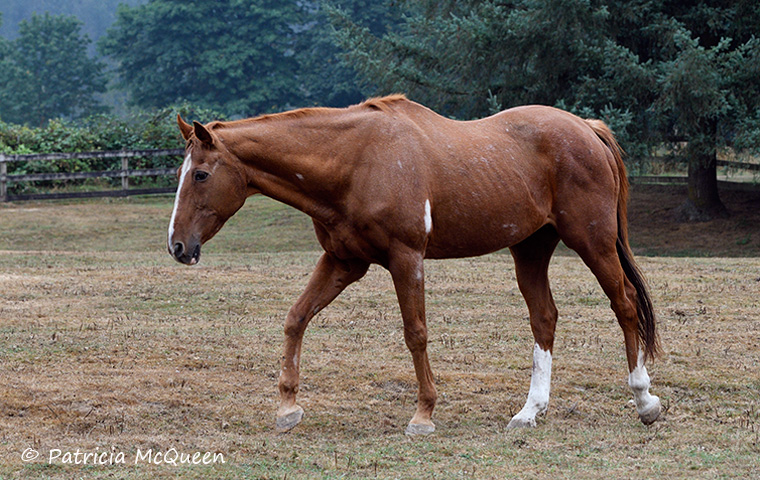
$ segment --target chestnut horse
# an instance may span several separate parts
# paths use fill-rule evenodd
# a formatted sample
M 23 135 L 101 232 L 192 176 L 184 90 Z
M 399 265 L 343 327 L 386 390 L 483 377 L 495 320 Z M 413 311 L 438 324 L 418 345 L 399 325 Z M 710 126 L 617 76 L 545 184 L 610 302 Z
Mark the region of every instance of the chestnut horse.
M 405 432 L 411 435 L 433 433 L 432 414 L 437 396 L 427 352 L 423 259 L 480 256 L 509 246 L 514 259 L 518 284 L 528 306 L 531 327 L 535 340 L 530 388 L 525 406 L 510 420 L 509 427 L 535 426 L 535 418 L 548 407 L 553 344 L 557 314 L 547 275 L 550 258 L 560 240 L 577 252 L 599 281 L 623 330 L 629 375 L 628 380 L 641 422 L 651 424 L 662 411 L 658 397 L 649 394 L 650 380 L 643 362 L 658 352 L 655 318 L 645 282 L 634 261 L 628 242 L 626 208 L 628 183 L 620 149 L 610 130 L 601 121 L 585 120 L 549 106 L 516 107 L 485 119 L 464 122 L 447 119 L 401 95 L 372 99 L 345 109 L 311 108 L 237 121 L 188 124 L 178 117 L 179 128 L 186 142 L 186 157 L 178 173 L 179 183 L 168 232 L 168 252 L 181 263 L 193 265 L 199 261 L 202 244 L 212 238 L 250 195 L 261 193 L 311 215 L 323 253 L 305 289 L 287 315 L 279 385 L 280 402 L 276 424 L 279 431 L 289 431 L 302 420 L 303 410 L 296 402 L 303 334 L 310 320 L 349 285 L 363 277 L 371 263 L 378 264 L 390 271 L 400 307 L 406 344 L 410 350 L 419 386 L 416 411 Z

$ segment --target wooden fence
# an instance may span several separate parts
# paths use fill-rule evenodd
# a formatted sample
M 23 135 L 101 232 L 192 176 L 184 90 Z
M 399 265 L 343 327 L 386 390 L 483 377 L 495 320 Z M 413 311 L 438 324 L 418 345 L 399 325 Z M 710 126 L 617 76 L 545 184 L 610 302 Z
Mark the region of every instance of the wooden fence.
M 184 152 L 182 149 L 155 149 L 149 150 L 85 152 L 77 153 L 58 153 L 11 155 L 0 154 L 0 202 L 20 200 L 77 198 L 138 195 L 173 192 L 176 187 L 150 188 L 130 188 L 129 178 L 137 177 L 175 175 L 176 168 L 129 169 L 129 160 L 140 157 L 157 157 L 178 156 L 177 166 Z M 40 173 L 11 175 L 7 174 L 7 165 L 12 162 L 45 161 L 65 160 L 67 159 L 121 159 L 121 169 L 115 170 L 83 172 Z M 9 194 L 9 183 L 37 181 L 68 180 L 88 179 L 89 178 L 121 178 L 121 188 L 112 190 L 69 192 L 40 193 L 16 195 Z
M 137 177 L 175 175 L 176 168 L 129 169 L 129 160 L 133 158 L 176 156 L 178 166 L 184 153 L 183 149 L 160 149 L 156 150 L 108 151 L 95 152 L 7 155 L 0 153 L 0 202 L 23 200 L 48 199 L 141 195 L 173 192 L 176 187 L 148 188 L 130 188 L 129 178 Z M 121 169 L 108 171 L 45 173 L 7 175 L 7 165 L 12 162 L 45 161 L 63 160 L 66 159 L 121 159 Z M 15 182 L 88 179 L 86 178 L 121 178 L 121 188 L 101 191 L 39 193 L 16 195 L 9 194 L 8 183 Z M 686 184 L 686 176 L 638 176 L 630 178 L 633 184 Z M 733 162 L 719 160 L 717 165 L 751 171 L 760 171 L 760 164 Z M 759 186 L 755 183 L 739 182 L 718 182 L 726 188 L 745 190 L 757 190 Z
M 629 177 L 631 184 L 684 185 L 688 184 L 688 178 L 684 175 L 639 175 Z M 742 191 L 756 191 L 760 190 L 760 185 L 755 181 L 740 181 L 720 180 L 719 178 L 718 183 L 719 187 L 727 190 Z M 760 172 L 760 164 L 752 163 L 717 160 L 717 167 L 725 167 L 735 170 L 742 170 L 752 172 Z

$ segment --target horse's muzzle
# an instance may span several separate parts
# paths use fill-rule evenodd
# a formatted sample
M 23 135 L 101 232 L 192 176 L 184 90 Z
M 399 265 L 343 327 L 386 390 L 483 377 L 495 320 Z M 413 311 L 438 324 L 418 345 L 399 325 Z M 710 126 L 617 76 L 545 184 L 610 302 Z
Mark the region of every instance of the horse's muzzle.
M 181 242 L 175 242 L 170 252 L 175 259 L 179 262 L 188 265 L 194 265 L 199 262 L 201 251 L 201 247 L 200 243 L 196 243 L 188 248 Z

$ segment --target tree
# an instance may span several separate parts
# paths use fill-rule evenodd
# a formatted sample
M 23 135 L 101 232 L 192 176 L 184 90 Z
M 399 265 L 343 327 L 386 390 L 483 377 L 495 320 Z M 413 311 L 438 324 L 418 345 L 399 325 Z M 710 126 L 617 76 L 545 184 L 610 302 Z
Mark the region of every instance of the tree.
M 754 36 L 760 23 L 760 5 L 747 1 L 731 2 L 701 1 L 685 6 L 675 3 L 663 2 L 655 9 L 644 11 L 645 22 L 639 28 L 640 39 L 647 39 L 649 44 L 659 44 L 660 48 L 653 49 L 653 64 L 658 76 L 658 93 L 652 108 L 657 113 L 659 126 L 665 138 L 673 144 L 677 154 L 688 163 L 688 197 L 679 212 L 683 220 L 696 221 L 728 216 L 728 212 L 719 197 L 717 181 L 717 153 L 720 148 L 728 146 L 743 147 L 752 144 L 743 127 L 760 112 L 760 69 L 757 62 L 760 57 L 760 44 Z
M 383 35 L 392 29 L 400 20 L 397 14 L 398 10 L 393 8 L 390 0 L 331 0 L 324 2 L 314 1 L 303 12 L 303 29 L 297 33 L 296 56 L 301 74 L 301 87 L 307 103 L 326 106 L 343 107 L 357 103 L 366 98 L 367 94 L 354 69 L 344 58 L 344 51 L 335 43 L 335 32 L 330 19 L 342 15 L 347 15 L 355 22 L 363 26 L 375 35 Z
M 22 21 L 19 26 L 19 38 L 0 46 L 0 117 L 5 121 L 41 125 L 50 119 L 64 116 L 71 117 L 86 115 L 101 110 L 94 95 L 105 91 L 106 82 L 103 71 L 103 64 L 88 57 L 86 51 L 90 39 L 80 34 L 81 23 L 73 17 L 34 14 L 28 21 Z
M 299 11 L 301 7 L 296 2 L 227 0 L 212 2 L 193 0 L 178 2 L 170 0 L 155 0 L 147 4 L 135 7 L 120 5 L 115 24 L 99 42 L 100 50 L 117 61 L 120 80 L 130 93 L 132 103 L 142 107 L 158 107 L 185 100 L 206 107 L 220 108 L 230 114 L 245 115 L 280 110 L 300 103 L 299 74 L 294 48 L 296 30 L 300 24 Z
M 131 103 L 143 107 L 157 107 L 182 101 L 223 110 L 229 115 L 247 116 L 301 106 L 319 105 L 343 106 L 360 101 L 363 96 L 354 71 L 339 58 L 339 49 L 331 42 L 332 28 L 321 0 L 282 2 L 271 0 L 224 0 L 215 2 L 155 0 L 147 4 L 135 7 L 120 6 L 114 26 L 99 43 L 100 50 L 117 61 L 117 73 L 131 96 Z M 387 17 L 386 1 L 336 0 L 337 5 L 349 11 L 379 34 L 385 33 L 384 26 L 393 20 Z
M 555 0 L 545 1 L 528 0 L 511 2 L 446 1 L 406 2 L 404 20 L 396 31 L 379 37 L 357 25 L 346 15 L 336 17 L 335 21 L 341 33 L 338 38 L 354 66 L 366 80 L 373 82 L 381 92 L 403 91 L 444 114 L 464 119 L 484 116 L 509 106 L 532 103 L 558 105 L 581 114 L 604 117 L 630 144 L 641 136 L 632 113 L 647 87 L 652 82 L 635 57 L 606 39 L 602 26 L 608 15 L 607 9 L 588 1 Z
M 556 105 L 583 115 L 601 117 L 611 125 L 633 157 L 645 156 L 652 149 L 666 142 L 689 166 L 689 197 L 682 211 L 685 219 L 700 220 L 726 214 L 717 191 L 716 152 L 720 146 L 731 145 L 758 148 L 760 127 L 759 42 L 754 36 L 760 23 L 760 6 L 751 1 L 723 2 L 708 0 L 686 4 L 661 0 L 511 0 L 451 0 L 443 1 L 402 2 L 405 9 L 404 20 L 395 31 L 378 37 L 343 15 L 334 20 L 340 31 L 339 40 L 357 71 L 382 92 L 401 90 L 447 114 L 461 118 L 473 118 L 514 104 L 537 103 Z

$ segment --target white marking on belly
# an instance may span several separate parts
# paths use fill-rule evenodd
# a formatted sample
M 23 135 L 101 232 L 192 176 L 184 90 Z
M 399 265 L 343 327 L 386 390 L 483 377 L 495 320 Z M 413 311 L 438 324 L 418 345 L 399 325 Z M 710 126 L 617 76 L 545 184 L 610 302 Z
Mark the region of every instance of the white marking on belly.
M 189 172 L 192 165 L 191 153 L 188 153 L 184 161 L 180 175 L 179 182 L 172 213 L 168 231 L 168 247 L 173 253 L 173 238 L 175 222 L 179 203 L 180 203 L 180 194 L 185 178 Z
M 426 233 L 430 233 L 432 229 L 432 222 L 431 207 L 429 199 L 427 199 L 425 205 L 425 213 L 424 220 Z
M 304 176 L 302 174 L 298 173 L 296 173 L 296 178 L 297 176 L 298 180 L 302 181 L 304 180 Z

